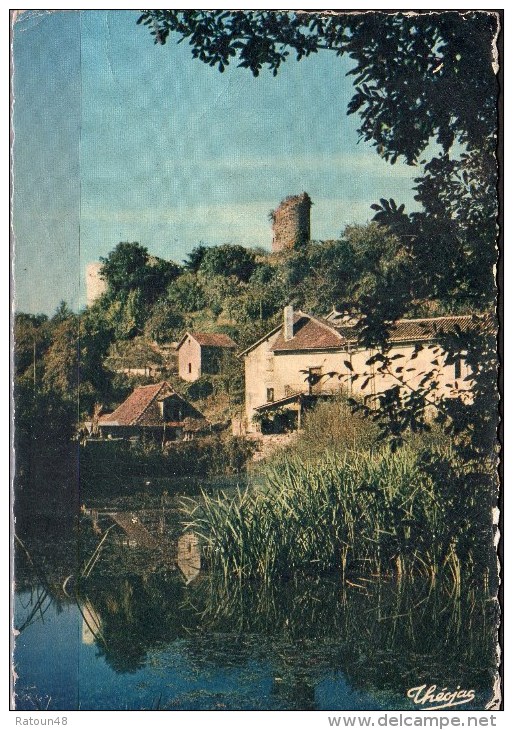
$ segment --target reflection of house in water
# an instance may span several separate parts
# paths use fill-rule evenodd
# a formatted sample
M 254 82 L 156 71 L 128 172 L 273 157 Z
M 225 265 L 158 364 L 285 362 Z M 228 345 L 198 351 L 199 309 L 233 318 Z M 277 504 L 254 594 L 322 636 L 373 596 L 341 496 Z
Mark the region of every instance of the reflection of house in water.
M 99 615 L 87 599 L 81 608 L 82 620 L 82 643 L 86 645 L 90 645 L 94 644 L 95 640 L 101 632 L 101 620 Z
M 198 538 L 193 532 L 187 532 L 179 537 L 177 545 L 177 565 L 186 580 L 186 584 L 190 583 L 199 575 L 201 568 L 201 551 Z
M 136 436 L 147 435 L 158 439 L 162 441 L 191 438 L 192 435 L 208 428 L 208 423 L 202 414 L 174 390 L 167 382 L 158 383 L 136 388 L 128 398 L 112 413 L 102 415 L 99 420 L 99 429 L 102 436 L 127 438 Z

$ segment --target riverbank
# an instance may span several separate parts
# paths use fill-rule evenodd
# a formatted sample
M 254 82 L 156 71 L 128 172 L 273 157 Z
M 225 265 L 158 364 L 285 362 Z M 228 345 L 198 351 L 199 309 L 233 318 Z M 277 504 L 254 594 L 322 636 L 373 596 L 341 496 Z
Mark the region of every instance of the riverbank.
M 151 485 L 158 480 L 168 480 L 171 484 L 174 480 L 188 478 L 205 478 L 243 474 L 255 446 L 245 439 L 215 435 L 184 442 L 172 442 L 163 451 L 159 444 L 148 443 L 131 444 L 125 441 L 107 441 L 89 442 L 80 448 L 80 478 L 82 492 L 90 497 L 130 494 L 134 490 L 151 492 Z

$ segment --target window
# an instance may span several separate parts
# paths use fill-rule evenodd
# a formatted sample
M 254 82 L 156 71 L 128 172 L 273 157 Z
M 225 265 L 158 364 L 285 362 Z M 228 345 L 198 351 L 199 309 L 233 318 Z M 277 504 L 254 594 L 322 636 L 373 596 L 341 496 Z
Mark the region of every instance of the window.
M 274 402 L 274 388 L 267 388 L 267 402 Z
M 191 374 L 192 372 L 192 364 L 190 363 L 188 363 L 188 373 Z
M 457 379 L 461 378 L 462 371 L 461 364 L 461 358 L 457 358 L 455 362 L 455 379 Z

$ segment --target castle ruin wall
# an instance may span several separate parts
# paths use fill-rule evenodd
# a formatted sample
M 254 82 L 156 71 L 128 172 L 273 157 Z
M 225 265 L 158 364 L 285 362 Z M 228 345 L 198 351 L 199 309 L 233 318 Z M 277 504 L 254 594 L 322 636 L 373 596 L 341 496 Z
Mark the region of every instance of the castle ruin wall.
M 275 252 L 287 249 L 291 249 L 306 244 L 310 239 L 310 211 L 312 203 L 310 198 L 306 192 L 302 194 L 285 198 L 278 207 L 272 214 L 273 226 L 273 233 L 272 250 Z

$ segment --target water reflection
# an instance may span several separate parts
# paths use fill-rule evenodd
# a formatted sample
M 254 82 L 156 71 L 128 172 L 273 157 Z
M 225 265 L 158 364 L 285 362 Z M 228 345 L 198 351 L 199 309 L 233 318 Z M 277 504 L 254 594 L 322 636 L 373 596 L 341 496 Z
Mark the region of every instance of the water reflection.
M 101 535 L 82 525 L 79 543 L 67 544 L 75 554 L 75 576 L 95 557 L 94 568 L 73 583 L 74 591 L 63 592 L 62 585 L 71 564 L 53 561 L 43 542 L 35 553 L 19 551 L 17 563 L 19 590 L 15 620 L 19 634 L 16 649 L 18 709 L 34 709 L 34 696 L 53 699 L 49 709 L 149 709 L 158 705 L 160 709 L 414 709 L 405 690 L 424 683 L 476 689 L 476 701 L 464 709 L 483 709 L 491 696 L 495 677 L 496 604 L 486 596 L 470 593 L 458 597 L 414 583 L 359 582 L 363 587 L 344 588 L 337 579 L 315 577 L 268 587 L 220 583 L 200 570 L 201 549 L 193 534 L 175 535 L 153 550 L 123 544 L 122 534 L 112 530 L 97 551 L 107 525 L 97 521 Z M 62 668 L 75 662 L 81 671 L 63 675 Z M 54 663 L 45 661 L 45 650 L 55 654 Z
M 92 645 L 96 642 L 100 641 L 105 645 L 105 640 L 103 636 L 101 619 L 98 613 L 87 598 L 82 605 L 78 601 L 77 604 L 81 610 L 82 618 L 82 643 L 86 645 Z
M 201 567 L 201 551 L 199 541 L 196 535 L 192 532 L 187 532 L 178 538 L 177 545 L 177 557 L 176 561 L 178 567 L 185 579 L 187 585 L 200 575 Z

